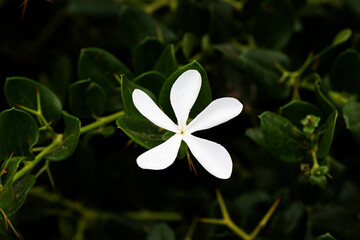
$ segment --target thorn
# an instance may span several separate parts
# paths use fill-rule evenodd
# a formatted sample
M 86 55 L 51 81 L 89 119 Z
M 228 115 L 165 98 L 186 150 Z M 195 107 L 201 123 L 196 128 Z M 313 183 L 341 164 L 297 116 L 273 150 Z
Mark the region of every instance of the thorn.
M 192 169 L 196 175 L 197 176 L 198 176 L 197 172 L 193 163 L 190 156 L 189 151 L 187 151 L 187 157 L 189 165 L 190 170 L 192 173 Z
M 15 104 L 13 105 L 19 108 L 24 108 L 24 106 L 19 104 Z
M 21 19 L 25 18 L 24 17 L 28 2 L 28 0 L 24 0 L 19 6 L 19 8 L 24 8 L 22 10 Z
M 4 169 L 2 169 L 1 173 L 0 171 L 0 176 L 1 176 L 6 173 L 7 173 L 6 169 L 8 166 L 9 162 L 12 157 L 14 153 L 13 151 L 12 153 L 7 161 L 6 165 L 5 165 Z
M 37 85 L 36 90 L 36 95 L 39 96 L 40 95 L 39 88 Z

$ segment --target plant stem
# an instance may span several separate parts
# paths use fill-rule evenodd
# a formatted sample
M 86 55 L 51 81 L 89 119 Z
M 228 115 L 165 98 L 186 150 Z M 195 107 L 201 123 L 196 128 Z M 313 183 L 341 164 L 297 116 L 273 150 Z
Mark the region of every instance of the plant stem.
M 80 128 L 80 134 L 83 134 L 90 131 L 100 127 L 115 120 L 119 117 L 125 114 L 124 111 L 121 111 L 117 112 L 108 116 L 99 118 L 94 122 Z
M 21 178 L 23 176 L 34 168 L 43 158 L 46 154 L 61 144 L 62 138 L 62 134 L 58 134 L 53 140 L 52 143 L 43 150 L 37 155 L 33 161 L 32 161 L 27 165 L 26 165 L 20 170 L 16 173 L 13 179 L 13 182 L 15 182 Z
M 265 215 L 258 224 L 251 234 L 248 234 L 242 229 L 234 223 L 231 219 L 227 210 L 223 199 L 219 190 L 216 190 L 216 193 L 217 197 L 223 217 L 223 219 L 204 218 L 200 218 L 198 221 L 205 223 L 224 225 L 231 229 L 234 233 L 240 237 L 245 240 L 254 240 L 267 223 L 277 207 L 280 201 L 279 199 L 276 200 Z

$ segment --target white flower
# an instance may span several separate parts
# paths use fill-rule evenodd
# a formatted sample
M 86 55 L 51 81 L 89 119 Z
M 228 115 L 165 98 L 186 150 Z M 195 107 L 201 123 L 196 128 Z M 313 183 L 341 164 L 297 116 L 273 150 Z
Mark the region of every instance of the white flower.
M 196 117 L 188 124 L 186 124 L 190 111 L 198 96 L 202 82 L 200 73 L 196 70 L 188 70 L 181 75 L 174 83 L 170 92 L 170 101 L 178 122 L 177 125 L 162 111 L 146 93 L 136 88 L 132 94 L 134 104 L 141 114 L 156 125 L 162 128 L 175 133 L 172 137 L 163 143 L 145 152 L 137 158 L 137 164 L 144 169 L 160 170 L 169 167 L 176 159 L 182 140 L 188 145 L 190 151 L 205 169 L 213 175 L 222 179 L 226 179 L 231 176 L 233 164 L 230 155 L 224 147 L 214 142 L 194 136 L 194 132 L 211 128 L 227 121 L 237 116 L 242 110 L 243 106 L 237 99 L 228 97 L 217 99 L 213 101 Z

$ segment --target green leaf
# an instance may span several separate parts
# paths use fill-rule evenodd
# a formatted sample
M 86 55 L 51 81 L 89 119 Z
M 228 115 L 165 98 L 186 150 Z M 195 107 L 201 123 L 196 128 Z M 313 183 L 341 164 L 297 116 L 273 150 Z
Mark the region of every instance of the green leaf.
M 153 38 L 145 38 L 145 40 L 141 41 L 137 46 L 134 52 L 133 58 L 134 60 L 134 65 L 135 73 L 137 74 L 141 74 L 145 72 L 149 71 L 153 69 L 156 62 L 157 62 L 161 55 L 163 50 L 164 50 L 165 44 Z
M 333 45 L 335 46 L 343 43 L 347 41 L 352 35 L 352 30 L 348 28 L 341 30 L 335 37 L 332 44 Z
M 140 75 L 133 80 L 133 82 L 140 86 L 149 90 L 157 97 L 159 96 L 160 92 L 162 86 L 166 80 L 166 78 L 161 74 L 155 71 L 148 71 L 150 72 L 146 72 Z
M 337 240 L 329 233 L 325 233 L 327 234 L 324 234 L 315 238 L 314 240 Z
M 195 61 L 191 63 L 186 65 L 179 69 L 170 76 L 164 83 L 160 92 L 159 101 L 160 104 L 165 113 L 174 120 L 175 120 L 175 115 L 171 106 L 170 101 L 170 91 L 174 83 L 181 74 L 188 70 L 192 69 L 197 70 L 201 74 L 202 82 L 201 88 L 197 99 L 195 103 L 190 112 L 189 118 L 193 118 L 203 110 L 212 100 L 210 84 L 209 84 L 206 72 L 198 62 Z
M 8 217 L 16 213 L 24 203 L 26 199 L 29 190 L 32 188 L 36 181 L 36 179 L 34 175 L 26 175 L 17 181 L 13 184 L 12 188 L 15 194 L 15 199 L 10 206 L 7 207 L 3 209 Z M 1 220 L 4 216 L 0 214 L 0 218 Z
M 210 24 L 211 24 L 210 34 L 212 42 L 223 42 L 230 41 L 231 37 L 235 36 L 237 31 L 236 26 L 234 23 L 236 21 L 233 7 L 225 1 L 211 1 L 209 5 L 209 9 L 211 20 Z
M 295 22 L 295 12 L 293 8 L 292 2 L 288 0 L 267 0 L 262 2 L 258 11 L 255 19 L 254 32 L 254 36 L 255 40 L 258 45 L 266 48 L 277 49 L 281 49 L 286 46 L 291 37 L 294 30 Z
M 124 115 L 115 120 L 119 128 L 124 131 L 124 133 L 140 145 L 148 149 L 152 148 L 162 143 L 162 137 L 166 130 L 161 129 L 157 127 L 148 121 L 146 120 L 131 116 Z
M 313 115 L 319 117 L 323 120 L 323 115 L 319 108 L 316 106 L 308 102 L 302 101 L 293 101 L 280 108 L 280 114 L 281 116 L 286 118 L 289 120 L 300 129 L 302 129 L 303 125 L 301 124 L 301 120 L 305 118 L 308 115 Z
M 355 140 L 360 144 L 360 103 L 353 101 L 349 101 L 344 105 L 343 110 L 343 114 L 346 125 L 346 126 L 351 132 Z
M 175 235 L 173 231 L 168 225 L 163 223 L 159 223 L 154 226 L 147 237 L 147 240 L 176 240 Z
M 37 109 L 37 89 L 39 89 L 40 101 L 43 115 L 48 122 L 53 121 L 56 123 L 60 119 L 62 106 L 61 102 L 59 99 L 50 89 L 43 85 L 30 79 L 22 77 L 12 77 L 6 79 L 5 86 L 5 96 L 10 106 L 21 105 L 32 109 L 36 111 Z
M 246 129 L 245 134 L 247 136 L 260 146 L 266 149 L 267 147 L 267 145 L 261 128 L 259 127 L 252 127 L 254 128 L 250 128 Z
M 64 160 L 71 156 L 77 147 L 78 141 L 80 134 L 81 123 L 79 119 L 65 112 L 63 112 L 63 116 L 65 127 L 65 129 L 61 140 L 61 144 L 45 155 L 45 158 L 51 161 L 59 161 Z
M 13 180 L 20 163 L 26 158 L 23 157 L 14 157 L 10 159 L 9 158 L 9 162 L 4 162 L 2 166 L 2 171 L 6 165 L 5 173 L 1 176 L 1 180 L 0 201 L 0 206 L 5 212 L 8 217 L 12 215 L 18 211 L 18 210 L 23 204 L 26 198 L 27 194 L 29 190 L 35 183 L 35 176 L 31 175 L 26 175 L 14 183 Z M 0 219 L 3 219 L 3 215 L 0 213 Z
M 105 111 L 106 106 L 107 102 L 107 97 L 106 93 L 102 87 L 98 84 L 90 81 L 91 80 L 83 80 L 73 83 L 69 88 L 69 105 L 72 112 L 76 115 L 81 118 L 90 118 L 102 116 Z
M 313 74 L 313 76 L 315 79 L 316 97 L 317 98 L 319 102 L 318 106 L 319 106 L 326 117 L 333 113 L 333 111 L 336 111 L 336 107 L 333 104 L 328 98 L 326 94 L 327 92 L 327 90 L 318 74 Z
M 200 43 L 199 39 L 198 38 L 195 34 L 188 32 L 184 34 L 183 38 L 182 47 L 182 51 L 185 57 L 188 59 L 194 54 L 196 48 L 199 47 Z
M 323 133 L 320 137 L 319 142 L 317 156 L 320 158 L 326 157 L 329 153 L 331 146 L 335 129 L 338 113 L 339 112 L 335 111 L 333 113 L 329 115 L 323 127 Z
M 16 173 L 18 167 L 21 161 L 22 161 L 26 158 L 24 157 L 13 157 L 3 163 L 1 167 L 1 172 L 5 174 L 1 177 L 0 198 L 0 208 L 7 208 L 11 206 L 14 202 L 16 198 L 16 195 L 13 189 L 13 179 Z
M 142 114 L 138 111 L 133 102 L 132 98 L 132 94 L 135 89 L 139 89 L 143 90 L 146 94 L 150 96 L 155 103 L 156 101 L 156 97 L 148 90 L 140 86 L 124 77 L 121 81 L 121 92 L 124 110 L 128 115 L 132 116 L 136 116 L 140 118 L 144 118 Z
M 124 4 L 120 11 L 119 16 L 120 28 L 120 32 L 123 33 L 122 37 L 122 41 L 131 48 L 134 48 L 139 42 L 147 37 L 157 38 L 159 33 L 161 36 L 160 38 L 166 43 L 176 42 L 177 38 L 174 32 L 173 32 L 163 24 L 159 22 L 154 18 L 138 9 Z
M 38 126 L 34 119 L 27 113 L 13 108 L 14 109 L 6 110 L 0 113 L 0 160 L 8 159 L 10 155 L 14 152 L 14 156 L 22 156 L 32 158 L 33 156 L 32 152 L 32 148 L 37 142 L 39 137 L 39 133 Z
M 278 83 L 281 76 L 280 72 L 274 65 L 276 62 L 283 66 L 284 68 L 289 69 L 291 64 L 289 58 L 284 54 L 280 52 L 271 50 L 259 49 L 247 49 L 242 52 L 240 56 L 238 65 L 245 69 L 250 78 L 270 97 L 277 99 L 283 99 L 289 96 L 290 91 L 288 87 L 284 84 Z
M 277 158 L 283 161 L 290 162 L 299 162 L 303 159 L 304 155 L 302 147 L 302 144 L 305 139 L 305 135 L 293 124 L 288 120 L 274 113 L 266 111 L 259 116 L 261 121 L 261 128 L 267 145 L 267 149 Z
M 154 67 L 154 70 L 159 72 L 165 76 L 165 77 L 169 77 L 172 73 L 176 71 L 178 67 L 176 59 L 174 50 L 174 46 L 171 44 L 167 44 L 169 45 L 166 45 L 160 57 L 157 61 Z
M 104 89 L 106 93 L 108 98 L 107 105 L 107 111 L 115 111 L 121 108 L 121 99 L 119 82 L 116 80 L 115 75 L 119 76 L 123 74 L 129 78 L 133 78 L 131 74 L 127 67 L 119 60 L 113 55 L 106 51 L 102 49 L 96 48 L 86 48 L 81 50 L 78 65 L 78 71 L 79 79 L 89 79 L 93 82 L 98 84 Z
M 349 93 L 360 94 L 360 81 L 357 80 L 360 79 L 360 55 L 356 50 L 352 49 L 348 49 L 336 58 L 330 72 L 330 81 L 332 88 L 337 91 L 344 91 Z

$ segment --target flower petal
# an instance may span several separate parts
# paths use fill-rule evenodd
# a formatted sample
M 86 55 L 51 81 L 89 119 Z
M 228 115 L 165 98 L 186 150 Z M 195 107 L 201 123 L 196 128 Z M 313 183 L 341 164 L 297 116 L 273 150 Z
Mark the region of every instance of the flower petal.
M 178 132 L 179 130 L 175 123 L 163 112 L 147 94 L 141 90 L 137 89 L 135 89 L 132 94 L 133 103 L 140 113 L 153 123 L 158 126 L 167 130 L 174 132 Z
M 201 82 L 201 77 L 200 73 L 196 70 L 188 70 L 180 75 L 173 85 L 170 92 L 170 98 L 171 104 L 177 118 L 179 127 L 182 128 L 186 126 L 186 122 L 188 118 L 189 113 L 197 98 L 200 90 L 202 81 Z
M 196 131 L 212 128 L 213 127 L 223 123 L 237 116 L 243 110 L 243 106 L 237 99 L 228 97 L 217 99 L 213 101 L 196 117 L 189 124 L 184 130 L 188 133 L 192 133 Z
M 204 139 L 196 137 L 190 134 L 186 134 L 183 140 L 185 141 L 189 148 L 191 152 L 204 168 L 210 173 L 216 177 L 223 179 L 227 179 L 231 176 L 233 164 L 230 155 L 224 147 L 214 142 Z
M 175 161 L 182 139 L 180 135 L 176 134 L 163 143 L 147 151 L 141 155 L 137 158 L 137 162 L 138 166 L 144 169 L 160 170 L 168 167 Z

